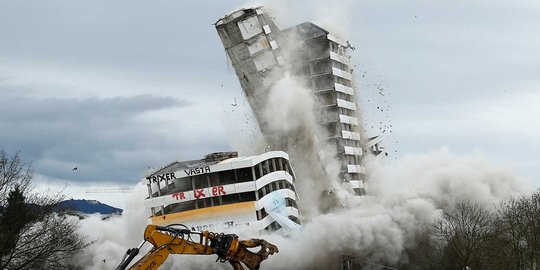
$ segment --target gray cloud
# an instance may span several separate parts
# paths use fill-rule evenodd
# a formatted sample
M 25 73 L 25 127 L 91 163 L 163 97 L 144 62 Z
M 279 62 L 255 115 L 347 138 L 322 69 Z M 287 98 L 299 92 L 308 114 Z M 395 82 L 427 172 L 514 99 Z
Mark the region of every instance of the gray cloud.
M 175 159 L 178 155 L 175 151 L 183 152 L 182 145 L 162 133 L 161 123 L 153 123 L 140 118 L 145 114 L 162 111 L 183 109 L 191 103 L 174 98 L 146 95 L 127 97 L 101 98 L 93 97 L 87 98 L 33 97 L 24 89 L 17 89 L 13 86 L 5 88 L 0 84 L 0 130 L 0 147 L 12 152 L 20 150 L 26 160 L 33 160 L 36 171 L 48 177 L 78 181 L 102 181 L 125 182 L 138 180 L 144 167 L 160 165 L 153 162 L 167 162 L 160 158 Z M 80 169 L 75 172 L 70 170 L 76 165 Z
M 42 98 L 35 98 L 24 94 L 20 91 L 16 89 L 3 89 L 0 85 L 0 94 L 3 98 L 0 102 L 0 112 L 6 120 L 13 122 L 27 121 L 42 122 L 49 124 L 68 121 L 73 122 L 85 123 L 97 120 L 113 119 L 118 124 L 138 114 L 153 110 L 165 109 L 177 106 L 185 106 L 189 104 L 187 101 L 169 97 L 161 97 L 149 95 L 142 95 L 130 97 L 99 98 L 95 97 L 85 98 L 60 98 L 56 97 Z

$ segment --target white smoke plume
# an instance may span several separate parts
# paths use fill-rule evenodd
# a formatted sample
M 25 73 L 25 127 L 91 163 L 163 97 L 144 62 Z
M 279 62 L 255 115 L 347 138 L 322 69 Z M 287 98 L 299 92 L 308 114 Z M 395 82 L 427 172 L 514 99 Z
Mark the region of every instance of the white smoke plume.
M 106 220 L 102 220 L 101 216 L 97 215 L 93 215 L 81 221 L 80 233 L 88 236 L 88 240 L 95 242 L 77 258 L 78 264 L 86 269 L 115 269 L 128 248 L 132 248 L 138 246 L 143 239 L 144 230 L 147 224 L 147 220 L 150 216 L 150 211 L 145 209 L 144 204 L 144 199 L 148 194 L 146 186 L 141 185 L 137 185 L 131 193 L 126 202 L 126 207 L 121 216 L 113 216 Z
M 350 197 L 347 206 L 333 212 L 316 217 L 306 225 L 305 230 L 296 235 L 291 239 L 273 239 L 280 247 L 282 252 L 267 262 L 266 269 L 339 269 L 340 255 L 349 254 L 361 260 L 398 266 L 409 263 L 408 251 L 416 247 L 426 227 L 439 215 L 441 210 L 457 200 L 475 200 L 493 208 L 510 197 L 530 190 L 530 186 L 521 182 L 512 169 L 493 165 L 480 155 L 466 156 L 457 156 L 444 149 L 428 154 L 408 156 L 392 166 L 383 165 L 378 161 L 373 161 L 367 166 L 372 175 L 369 179 L 371 195 L 359 197 Z
M 491 164 L 480 155 L 466 156 L 455 155 L 444 149 L 433 153 L 409 156 L 392 166 L 381 165 L 380 161 L 372 161 L 369 166 L 372 175 L 370 179 L 372 195 L 360 197 L 351 196 L 348 201 L 348 205 L 331 213 L 318 216 L 305 225 L 305 229 L 290 238 L 283 238 L 276 236 L 265 236 L 280 247 L 280 252 L 263 263 L 262 269 L 339 269 L 341 255 L 349 254 L 362 260 L 398 266 L 409 263 L 408 251 L 415 248 L 424 230 L 443 208 L 457 200 L 475 200 L 494 207 L 511 196 L 530 190 L 528 186 L 520 181 L 513 170 Z
M 368 163 L 370 189 L 370 195 L 361 197 L 349 196 L 345 205 L 329 213 L 313 217 L 309 222 L 304 224 L 305 229 L 289 238 L 285 238 L 275 235 L 266 235 L 262 237 L 278 246 L 281 250 L 263 263 L 261 269 L 338 269 L 341 255 L 348 254 L 363 260 L 399 266 L 408 262 L 408 251 L 416 246 L 425 227 L 447 206 L 458 199 L 475 200 L 481 202 L 490 207 L 494 207 L 511 196 L 530 191 L 531 186 L 520 181 L 515 171 L 508 167 L 492 164 L 480 155 L 457 156 L 444 149 L 432 153 L 411 155 L 400 160 L 391 166 L 382 164 L 378 159 Z M 127 249 L 136 246 L 140 243 L 149 213 L 144 210 L 143 201 L 146 196 L 146 187 L 138 185 L 132 194 L 122 217 L 115 217 L 102 221 L 97 215 L 82 221 L 81 233 L 87 234 L 91 239 L 96 241 L 77 261 L 87 269 L 114 269 Z M 194 256 L 172 255 L 162 269 L 231 269 L 229 265 L 215 262 L 215 256 Z M 261 237 L 244 232 L 237 232 L 242 238 Z

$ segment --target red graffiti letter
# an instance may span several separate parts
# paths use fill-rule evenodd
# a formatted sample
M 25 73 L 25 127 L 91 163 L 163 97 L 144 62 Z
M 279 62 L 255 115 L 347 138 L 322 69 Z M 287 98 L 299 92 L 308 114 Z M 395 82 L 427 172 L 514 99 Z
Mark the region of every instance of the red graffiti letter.
M 178 200 L 181 199 L 179 200 L 184 200 L 185 198 L 184 192 L 179 192 L 181 193 L 176 193 L 172 194 L 172 197 Z
M 220 185 L 222 186 L 218 186 L 218 192 L 221 196 L 222 194 L 225 195 L 226 193 L 224 190 L 224 186 Z
M 220 185 L 221 186 L 216 186 L 212 187 L 212 195 L 215 196 L 225 195 L 227 193 L 224 190 L 224 186 Z
M 194 190 L 194 197 L 198 199 L 198 198 L 205 197 L 204 190 L 202 189 L 198 189 Z

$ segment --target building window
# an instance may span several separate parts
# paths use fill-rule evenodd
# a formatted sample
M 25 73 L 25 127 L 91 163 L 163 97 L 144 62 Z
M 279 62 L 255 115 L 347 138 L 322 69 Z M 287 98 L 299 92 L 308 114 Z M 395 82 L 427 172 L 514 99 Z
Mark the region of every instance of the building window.
M 289 207 L 293 207 L 298 209 L 298 207 L 296 201 L 295 201 L 290 198 L 286 198 L 286 206 Z
M 217 173 L 209 173 L 211 174 L 207 174 L 210 180 L 210 185 L 213 186 L 218 186 L 220 183 L 219 178 Z
M 238 201 L 238 194 L 228 194 L 230 195 L 225 195 L 221 196 L 222 198 L 222 205 L 230 204 L 239 202 Z
M 238 193 L 239 198 L 239 202 L 243 202 L 256 201 L 255 192 L 245 192 L 243 193 Z
M 222 171 L 218 172 L 220 184 L 223 185 L 232 184 L 236 183 L 236 177 L 235 170 L 228 170 L 226 171 Z
M 323 61 L 318 61 L 314 62 L 313 67 L 314 71 L 314 75 L 325 74 L 330 73 L 331 71 L 331 64 L 330 62 L 326 60 L 321 60 Z
M 193 187 L 191 181 L 189 177 L 185 177 L 187 178 L 183 178 L 175 180 L 174 187 L 175 188 L 170 189 L 169 193 L 185 192 L 186 191 L 193 190 Z
M 192 210 L 196 209 L 195 201 L 187 201 L 185 202 L 177 203 L 169 205 L 171 206 L 171 211 L 167 213 L 174 213 Z
M 261 172 L 262 168 L 261 163 L 258 164 L 254 166 L 256 167 L 254 167 L 256 179 L 258 179 L 262 177 Z
M 264 229 L 264 230 L 269 231 L 276 231 L 280 229 L 281 228 L 282 228 L 280 224 L 275 221 L 273 222 L 265 228 Z
M 297 217 L 290 215 L 287 217 L 294 222 L 298 224 L 301 224 L 299 219 Z
M 245 168 L 237 169 L 237 174 L 238 182 L 244 182 L 253 181 L 252 169 L 251 168 Z
M 209 183 L 206 175 L 202 174 L 204 175 L 198 175 L 191 177 L 193 178 L 194 188 L 197 189 L 209 187 Z
M 283 158 L 278 158 L 277 161 L 278 170 L 281 171 L 285 170 L 283 168 L 283 164 L 282 162 Z
M 262 162 L 262 174 L 263 176 L 269 173 L 270 171 L 269 167 L 268 160 L 266 160 Z
M 250 192 L 246 192 L 240 193 L 230 194 L 221 196 L 222 200 L 222 205 L 237 203 L 244 202 L 254 201 L 256 200 L 255 193 L 251 191 Z
M 292 176 L 293 175 L 292 171 L 288 162 L 285 164 L 286 171 Z
M 326 92 L 319 95 L 318 96 L 318 102 L 320 106 L 327 106 L 337 104 L 335 92 L 329 91 L 331 92 Z
M 269 160 L 270 167 L 270 171 L 273 172 L 277 171 L 276 166 L 276 160 L 275 158 L 271 158 L 273 159 Z
M 336 82 L 342 85 L 350 87 L 351 85 L 351 84 L 350 80 L 345 79 L 340 77 L 335 76 L 336 80 Z
M 319 90 L 333 89 L 335 80 L 333 75 L 329 74 L 329 75 L 318 76 L 314 78 L 315 82 L 316 89 Z
M 278 190 L 279 189 L 278 184 L 279 181 L 275 182 L 273 182 L 271 186 L 272 191 Z
M 260 199 L 265 195 L 270 193 L 271 192 L 282 189 L 289 189 L 293 191 L 295 191 L 294 185 L 293 185 L 286 180 L 279 180 L 271 183 L 269 183 L 263 187 L 259 188 L 258 192 L 259 198 Z

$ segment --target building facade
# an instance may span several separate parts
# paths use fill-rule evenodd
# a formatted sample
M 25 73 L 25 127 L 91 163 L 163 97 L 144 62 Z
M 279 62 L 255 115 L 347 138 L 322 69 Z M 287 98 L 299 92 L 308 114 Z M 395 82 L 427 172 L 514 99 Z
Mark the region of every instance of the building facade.
M 245 229 L 277 231 L 286 234 L 291 230 L 300 226 L 296 189 L 294 183 L 294 173 L 289 163 L 289 157 L 285 152 L 277 151 L 271 151 L 258 156 L 244 157 L 238 157 L 237 152 L 224 152 L 211 154 L 200 160 L 174 162 L 144 177 L 141 181 L 147 185 L 149 197 L 145 201 L 145 206 L 151 210 L 150 224 L 165 225 L 181 223 L 196 231 L 206 230 L 227 231 Z
M 349 184 L 357 194 L 363 194 L 365 171 L 362 160 L 364 155 L 361 132 L 359 124 L 352 72 L 350 66 L 350 58 L 349 51 L 352 47 L 348 42 L 334 36 L 324 29 L 310 22 L 306 22 L 281 31 L 282 38 L 294 44 L 291 48 L 291 68 L 297 76 L 302 77 L 317 99 L 317 116 L 319 123 L 326 131 L 328 140 L 336 146 L 338 157 L 342 164 L 341 179 Z
M 317 99 L 317 119 L 327 134 L 327 140 L 336 146 L 337 155 L 342 165 L 339 177 L 359 195 L 365 194 L 365 171 L 362 160 L 366 151 L 376 155 L 383 152 L 376 138 L 364 138 L 357 112 L 358 106 L 356 101 L 349 51 L 354 48 L 349 43 L 331 34 L 326 30 L 312 23 L 308 22 L 283 30 L 279 29 L 261 7 L 238 10 L 218 20 L 215 25 L 230 60 L 263 134 L 267 134 L 264 120 L 257 113 L 263 107 L 270 88 L 286 70 L 305 80 L 306 87 L 310 88 Z M 281 143 L 283 138 L 267 136 L 267 141 L 277 149 L 288 151 Z

